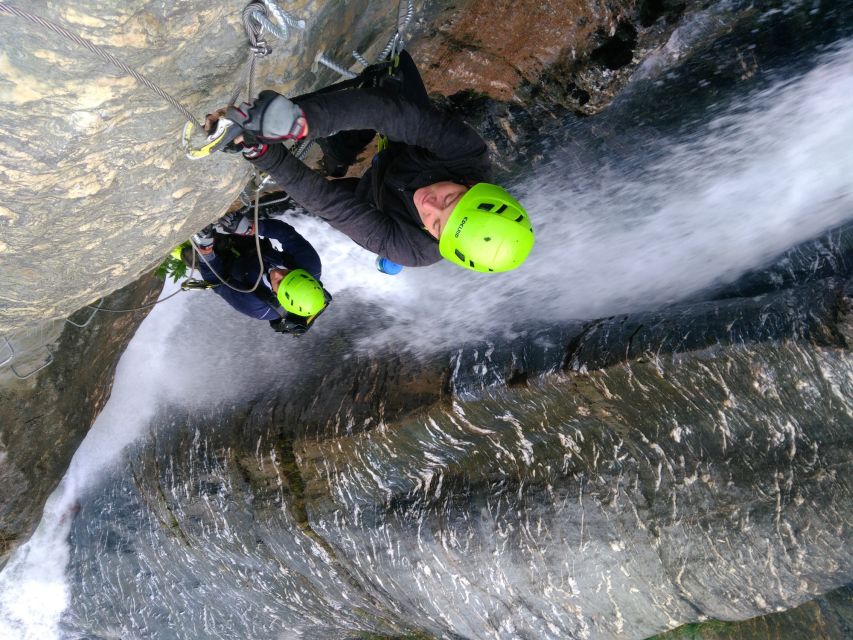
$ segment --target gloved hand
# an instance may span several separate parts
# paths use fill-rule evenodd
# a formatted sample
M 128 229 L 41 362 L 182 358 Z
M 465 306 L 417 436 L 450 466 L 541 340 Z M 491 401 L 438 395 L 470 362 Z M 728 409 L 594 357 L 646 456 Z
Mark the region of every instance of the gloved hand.
M 208 225 L 198 232 L 192 235 L 192 240 L 199 249 L 204 250 L 212 250 L 214 242 L 214 238 L 213 233 L 214 229 L 213 225 Z
M 247 146 L 243 144 L 242 137 L 244 133 L 243 128 L 224 117 L 227 110 L 223 108 L 212 114 L 207 114 L 205 119 L 204 130 L 208 135 L 209 152 L 217 151 L 222 151 L 228 153 L 238 153 L 245 150 Z M 240 137 L 240 143 L 234 140 Z
M 308 133 L 307 121 L 301 109 L 287 98 L 271 90 L 265 90 L 251 103 L 243 103 L 238 107 L 229 107 L 226 112 L 226 117 L 241 127 L 244 133 L 243 141 L 244 145 L 254 145 L 258 142 L 275 142 L 291 139 L 301 139 Z
M 225 234 L 231 234 L 245 236 L 252 235 L 254 231 L 253 226 L 253 221 L 244 215 L 237 212 L 232 212 L 223 216 L 214 224 L 214 228 L 218 233 Z

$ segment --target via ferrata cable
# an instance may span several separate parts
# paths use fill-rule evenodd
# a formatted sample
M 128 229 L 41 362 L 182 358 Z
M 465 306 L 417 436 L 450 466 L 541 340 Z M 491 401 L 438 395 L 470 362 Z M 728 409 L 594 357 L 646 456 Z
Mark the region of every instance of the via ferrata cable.
M 20 17 L 66 38 L 75 43 L 84 47 L 102 59 L 112 64 L 132 77 L 140 83 L 153 91 L 177 109 L 180 113 L 197 126 L 201 126 L 192 113 L 175 98 L 159 86 L 128 65 L 117 58 L 104 48 L 77 34 L 53 22 L 0 1 L 0 12 Z

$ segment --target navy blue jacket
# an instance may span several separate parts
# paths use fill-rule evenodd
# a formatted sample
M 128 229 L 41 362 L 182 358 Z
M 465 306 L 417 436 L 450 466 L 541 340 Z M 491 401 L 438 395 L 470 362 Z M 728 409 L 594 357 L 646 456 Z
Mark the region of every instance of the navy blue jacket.
M 242 238 L 243 244 L 251 247 L 232 260 L 216 252 L 217 247 L 214 243 L 214 254 L 204 261 L 199 261 L 198 268 L 205 281 L 218 285 L 213 290 L 236 310 L 253 318 L 264 320 L 275 320 L 281 317 L 277 305 L 273 305 L 267 298 L 275 298 L 264 280 L 257 286 L 261 294 L 237 292 L 219 282 L 211 267 L 230 284 L 242 289 L 248 289 L 253 286 L 259 275 L 258 259 L 253 238 Z M 319 280 L 321 275 L 321 261 L 315 249 L 290 225 L 280 220 L 268 219 L 258 221 L 259 236 L 273 242 L 263 242 L 261 251 L 265 273 L 274 268 L 303 269 Z M 280 251 L 274 246 L 276 242 L 282 247 Z

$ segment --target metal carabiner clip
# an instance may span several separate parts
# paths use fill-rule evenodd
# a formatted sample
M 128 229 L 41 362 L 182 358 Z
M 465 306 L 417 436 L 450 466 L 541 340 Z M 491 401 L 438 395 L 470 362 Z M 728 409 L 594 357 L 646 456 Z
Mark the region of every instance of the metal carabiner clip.
M 228 144 L 240 134 L 241 130 L 232 120 L 222 117 L 217 120 L 216 128 L 206 139 L 205 143 L 200 147 L 193 147 L 191 141 L 195 126 L 193 122 L 187 122 L 184 127 L 182 134 L 182 147 L 188 159 L 195 160 L 206 157 L 212 153 L 219 150 Z

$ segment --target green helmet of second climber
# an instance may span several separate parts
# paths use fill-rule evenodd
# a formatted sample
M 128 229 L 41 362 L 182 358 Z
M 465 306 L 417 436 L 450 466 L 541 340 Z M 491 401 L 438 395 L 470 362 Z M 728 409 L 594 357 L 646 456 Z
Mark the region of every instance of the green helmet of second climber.
M 439 241 L 439 251 L 443 258 L 468 269 L 480 272 L 497 272 L 513 270 L 524 262 L 532 249 L 534 242 L 533 229 L 525 209 L 503 188 L 489 183 L 477 183 L 466 192 L 453 209 L 445 225 Z
M 288 272 L 279 284 L 277 292 L 277 299 L 285 310 L 298 316 L 311 317 L 322 311 L 327 306 L 327 296 L 320 282 L 303 269 L 295 269 Z
M 170 252 L 170 256 L 176 260 L 182 260 L 183 251 L 187 248 L 191 246 L 189 241 L 186 241 L 181 244 L 177 246 Z

